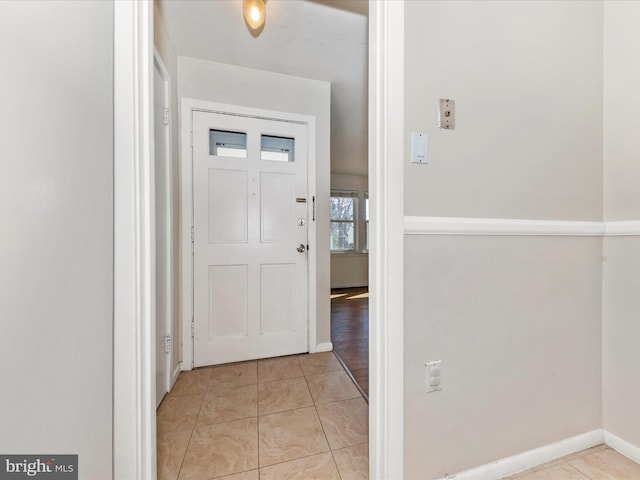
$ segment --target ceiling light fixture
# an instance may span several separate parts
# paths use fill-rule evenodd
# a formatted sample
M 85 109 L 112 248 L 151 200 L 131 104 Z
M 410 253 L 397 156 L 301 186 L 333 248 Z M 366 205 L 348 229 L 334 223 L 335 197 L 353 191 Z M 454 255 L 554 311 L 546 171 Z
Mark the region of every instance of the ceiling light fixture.
M 243 16 L 248 26 L 253 30 L 258 30 L 263 26 L 266 18 L 266 10 L 264 0 L 243 0 Z

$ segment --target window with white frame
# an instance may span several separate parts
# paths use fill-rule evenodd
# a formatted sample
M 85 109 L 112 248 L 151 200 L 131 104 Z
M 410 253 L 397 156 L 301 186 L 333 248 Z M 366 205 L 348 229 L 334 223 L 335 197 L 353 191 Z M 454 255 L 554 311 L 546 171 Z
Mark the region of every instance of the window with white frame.
M 367 252 L 369 251 L 369 199 L 368 192 L 365 192 L 364 197 L 365 195 L 365 246 L 364 251 Z
M 358 196 L 357 192 L 336 191 L 332 191 L 330 199 L 331 203 L 331 227 L 330 250 L 333 252 L 343 252 L 356 251 L 357 231 L 356 219 L 357 217 L 357 204 Z

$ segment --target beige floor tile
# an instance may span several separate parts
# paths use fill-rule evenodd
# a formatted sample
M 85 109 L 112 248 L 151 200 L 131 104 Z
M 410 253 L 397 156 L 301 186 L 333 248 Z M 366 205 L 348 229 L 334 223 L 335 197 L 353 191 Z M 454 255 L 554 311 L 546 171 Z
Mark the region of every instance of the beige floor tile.
M 305 375 L 311 375 L 330 372 L 331 371 L 339 371 L 343 370 L 342 366 L 339 361 L 335 357 L 332 351 L 312 354 L 302 355 L 299 356 L 300 363 Z
M 611 449 L 607 449 L 581 456 L 570 461 L 569 464 L 574 467 L 592 480 L 633 480 L 640 479 L 640 465 Z
M 259 480 L 260 477 L 258 468 L 254 470 L 252 470 L 231 475 L 220 477 L 214 480 Z
M 299 458 L 329 451 L 329 447 L 322 429 L 318 416 L 314 406 L 295 410 L 267 415 L 259 417 L 259 439 L 260 467 L 267 466 Z
M 169 432 L 159 435 L 157 439 L 157 476 L 158 480 L 176 480 L 178 476 L 189 441 L 192 431 L 190 430 L 183 430 L 175 432 Z
M 295 378 L 280 380 L 258 384 L 259 415 L 261 415 L 291 410 L 303 407 L 313 406 L 313 402 L 306 382 L 304 376 Z
M 205 394 L 197 423 L 197 427 L 257 416 L 257 388 L 255 384 L 238 387 L 229 387 L 214 389 Z
M 246 419 L 200 427 L 195 429 L 187 450 L 179 478 L 183 480 L 207 480 L 225 475 L 247 471 L 258 467 L 258 447 L 257 418 Z
M 181 372 L 175 384 L 170 393 L 170 395 L 181 395 L 188 394 L 203 393 L 207 391 L 207 387 L 211 376 L 211 368 L 202 368 L 189 371 Z
M 306 379 L 314 401 L 316 405 L 354 398 L 362 397 L 361 395 L 347 374 L 343 371 L 307 376 Z
M 293 356 L 289 356 L 265 359 L 258 361 L 258 379 L 259 383 L 303 376 L 303 372 L 297 355 Z
M 331 454 L 327 452 L 322 454 L 307 457 L 278 464 L 260 469 L 260 480 L 307 480 L 311 479 L 318 480 L 340 480 L 336 465 Z
M 528 471 L 518 475 L 510 477 L 510 480 L 589 480 L 589 479 L 569 464 L 565 463 L 560 463 L 540 470 Z
M 364 444 L 350 447 L 334 451 L 333 454 L 342 480 L 368 480 L 369 477 L 368 472 L 369 463 L 368 450 L 368 444 Z
M 222 365 L 211 368 L 211 375 L 209 385 L 209 390 L 225 387 L 238 387 L 257 383 L 257 361 L 249 361 L 245 362 Z
M 157 427 L 158 435 L 169 432 L 186 430 L 191 431 L 195 425 L 203 398 L 205 394 L 191 394 L 187 395 L 168 396 L 163 400 L 157 413 Z
M 333 403 L 317 405 L 317 409 L 323 428 L 331 449 L 335 450 L 350 446 L 361 444 L 368 441 L 368 406 L 363 398 L 357 398 Z

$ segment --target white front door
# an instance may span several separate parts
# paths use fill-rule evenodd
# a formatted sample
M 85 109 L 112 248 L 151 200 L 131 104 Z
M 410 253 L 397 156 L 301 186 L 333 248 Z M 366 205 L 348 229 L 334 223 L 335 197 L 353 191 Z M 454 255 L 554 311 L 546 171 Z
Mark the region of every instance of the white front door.
M 193 253 L 194 311 L 194 366 L 201 366 L 304 352 L 308 351 L 307 251 L 308 247 L 307 151 L 308 126 L 304 124 L 227 114 L 193 111 L 193 201 L 194 249 Z

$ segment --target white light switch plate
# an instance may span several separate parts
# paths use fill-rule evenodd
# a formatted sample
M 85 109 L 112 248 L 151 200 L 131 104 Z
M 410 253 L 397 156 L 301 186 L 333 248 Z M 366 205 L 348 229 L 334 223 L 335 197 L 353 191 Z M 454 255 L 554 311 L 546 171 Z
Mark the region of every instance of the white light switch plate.
M 411 132 L 411 162 L 419 164 L 427 164 L 427 136 L 425 133 L 421 133 Z

